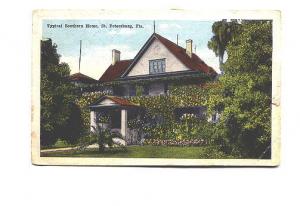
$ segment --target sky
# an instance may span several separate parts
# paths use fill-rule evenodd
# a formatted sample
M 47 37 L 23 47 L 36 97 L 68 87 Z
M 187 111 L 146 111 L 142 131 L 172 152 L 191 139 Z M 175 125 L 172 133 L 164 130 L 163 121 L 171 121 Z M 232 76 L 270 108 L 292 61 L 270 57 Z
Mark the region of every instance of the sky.
M 98 80 L 111 63 L 111 53 L 112 49 L 118 49 L 121 53 L 121 60 L 134 58 L 138 52 L 152 34 L 154 30 L 154 22 L 151 20 L 68 20 L 43 20 L 42 38 L 52 38 L 53 43 L 57 44 L 57 50 L 61 57 L 61 61 L 69 64 L 71 70 L 71 74 L 79 72 L 79 68 L 78 64 L 79 60 L 80 40 L 82 41 L 81 67 L 80 72 Z M 177 33 L 179 38 L 178 44 L 185 49 L 185 42 L 188 38 L 193 40 L 193 51 L 204 61 L 218 72 L 218 59 L 213 52 L 207 48 L 207 43 L 212 36 L 211 28 L 213 21 L 160 20 L 159 20 L 155 20 L 155 32 L 176 43 L 176 39 Z M 110 24 L 115 25 L 132 25 L 132 28 L 110 27 Z M 65 25 L 83 25 L 83 28 L 66 27 Z M 93 25 L 99 26 L 95 28 L 86 28 L 86 24 Z M 62 25 L 62 27 L 54 26 L 55 25 Z M 107 27 L 102 27 L 104 25 Z

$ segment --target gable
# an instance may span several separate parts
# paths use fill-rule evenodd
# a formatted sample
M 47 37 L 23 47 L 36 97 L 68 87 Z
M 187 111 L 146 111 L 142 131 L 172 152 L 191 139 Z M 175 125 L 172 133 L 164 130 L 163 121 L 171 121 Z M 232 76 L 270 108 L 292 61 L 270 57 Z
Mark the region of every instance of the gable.
M 108 98 L 104 98 L 104 99 L 96 104 L 101 105 L 115 105 L 116 103 L 110 99 Z
M 126 99 L 120 97 L 114 96 L 102 96 L 101 98 L 96 101 L 96 102 L 89 106 L 91 108 L 95 107 L 112 106 L 118 105 L 121 106 L 138 106 L 138 104 L 135 104 Z
M 147 75 L 149 74 L 149 60 L 160 59 L 165 59 L 166 66 L 165 71 L 166 72 L 170 72 L 185 71 L 190 70 L 179 60 L 156 38 L 155 38 L 147 49 L 135 64 L 126 76 L 130 76 Z

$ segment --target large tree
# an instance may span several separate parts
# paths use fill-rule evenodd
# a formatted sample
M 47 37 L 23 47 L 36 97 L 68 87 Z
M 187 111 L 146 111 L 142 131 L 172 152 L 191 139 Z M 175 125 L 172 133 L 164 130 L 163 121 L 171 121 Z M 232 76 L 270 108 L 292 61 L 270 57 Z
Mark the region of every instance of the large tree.
M 223 72 L 223 60 L 227 45 L 234 37 L 238 30 L 240 25 L 237 21 L 238 20 L 232 20 L 228 21 L 224 19 L 225 20 L 215 22 L 212 26 L 212 29 L 213 35 L 211 39 L 208 43 L 208 48 L 214 51 L 215 55 L 219 57 L 219 66 L 221 71 Z
M 215 138 L 220 141 L 227 152 L 240 154 L 242 157 L 253 158 L 257 158 L 261 157 L 270 158 L 271 130 L 271 103 L 272 93 L 271 89 L 272 81 L 272 21 L 263 21 L 253 20 L 251 21 L 242 21 L 240 25 L 240 30 L 235 34 L 235 38 L 230 41 L 226 47 L 228 58 L 224 66 L 225 74 L 219 78 L 219 86 L 214 89 L 210 98 L 210 110 L 221 110 L 222 114 L 221 119 L 217 126 L 215 134 Z
M 73 86 L 69 80 L 70 70 L 69 66 L 65 63 L 60 63 L 60 56 L 57 52 L 57 46 L 52 43 L 51 39 L 46 40 L 42 40 L 41 43 L 41 94 L 41 146 L 50 145 L 55 143 L 58 138 L 64 138 L 67 140 L 73 140 L 74 136 L 70 137 L 72 134 L 66 131 L 70 131 L 70 126 L 74 123 L 75 114 L 79 122 L 80 118 L 80 115 L 76 115 L 78 112 L 72 103 L 75 101 L 75 96 Z M 75 130 L 81 127 L 74 127 Z M 74 115 L 73 112 L 76 111 Z M 77 123 L 74 125 L 78 125 Z

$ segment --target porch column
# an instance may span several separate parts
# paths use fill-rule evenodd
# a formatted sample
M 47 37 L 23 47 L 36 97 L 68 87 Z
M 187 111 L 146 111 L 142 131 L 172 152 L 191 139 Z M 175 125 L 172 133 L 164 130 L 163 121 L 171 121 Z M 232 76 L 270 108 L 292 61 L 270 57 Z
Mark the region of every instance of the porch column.
M 121 134 L 125 139 L 127 132 L 127 111 L 126 109 L 122 109 L 121 112 Z
M 95 129 L 93 128 L 96 128 L 96 111 L 92 111 L 91 109 L 90 114 L 90 130 L 91 132 L 95 132 Z

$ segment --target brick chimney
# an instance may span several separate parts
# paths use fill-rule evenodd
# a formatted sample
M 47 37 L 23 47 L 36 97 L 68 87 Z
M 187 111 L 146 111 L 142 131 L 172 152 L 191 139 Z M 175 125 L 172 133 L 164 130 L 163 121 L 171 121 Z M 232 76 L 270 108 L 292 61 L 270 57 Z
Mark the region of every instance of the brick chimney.
M 120 54 L 121 52 L 115 49 L 113 49 L 112 52 L 112 65 L 115 65 L 116 63 L 116 62 L 120 61 Z
M 192 51 L 193 53 L 192 49 L 192 45 L 193 41 L 191 39 L 187 39 L 189 40 L 186 40 L 186 52 L 189 57 L 192 58 Z

